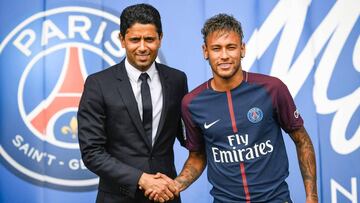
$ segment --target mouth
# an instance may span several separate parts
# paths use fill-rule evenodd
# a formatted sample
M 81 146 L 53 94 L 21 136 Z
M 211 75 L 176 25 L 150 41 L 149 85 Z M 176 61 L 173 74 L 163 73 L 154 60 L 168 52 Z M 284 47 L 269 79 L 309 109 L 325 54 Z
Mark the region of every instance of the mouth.
M 218 64 L 218 68 L 223 69 L 227 69 L 231 68 L 231 63 L 220 63 L 222 64 Z
M 149 54 L 137 54 L 137 58 L 141 61 L 144 61 L 148 60 L 149 56 Z

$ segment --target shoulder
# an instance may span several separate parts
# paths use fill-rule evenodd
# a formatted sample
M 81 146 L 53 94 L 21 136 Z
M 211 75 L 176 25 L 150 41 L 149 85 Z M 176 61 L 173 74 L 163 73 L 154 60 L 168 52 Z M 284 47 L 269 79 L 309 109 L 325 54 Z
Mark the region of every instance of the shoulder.
M 208 89 L 208 81 L 205 82 L 194 89 L 185 95 L 182 102 L 183 106 L 188 106 L 189 103 L 200 94 L 207 89 Z
M 259 73 L 257 73 L 245 72 L 245 81 L 251 84 L 255 84 L 259 85 L 264 86 L 268 89 L 274 89 L 286 87 L 286 86 L 280 79 L 276 77 L 263 74 Z
M 90 74 L 87 78 L 88 79 L 93 80 L 107 78 L 107 79 L 114 78 L 118 70 L 116 70 L 121 68 L 120 64 L 116 64 L 114 65 L 109 67 L 103 70 Z
M 176 68 L 171 67 L 164 64 L 158 63 L 156 61 L 156 66 L 159 71 L 169 76 L 176 77 L 180 77 L 185 78 L 186 76 L 184 72 Z
M 119 79 L 122 80 L 127 79 L 127 76 L 125 68 L 124 61 L 123 61 L 119 63 L 102 70 L 89 75 L 86 79 L 85 84 L 85 86 L 92 84 L 96 84 L 100 86 L 109 87 L 115 86 L 114 85 Z

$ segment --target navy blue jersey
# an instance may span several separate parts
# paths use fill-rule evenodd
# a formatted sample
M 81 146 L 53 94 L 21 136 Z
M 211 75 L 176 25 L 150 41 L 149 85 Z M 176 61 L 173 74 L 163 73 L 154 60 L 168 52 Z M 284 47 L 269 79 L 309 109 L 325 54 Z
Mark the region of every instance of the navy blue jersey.
M 212 186 L 211 194 L 214 198 L 214 202 L 291 202 L 288 187 L 285 181 L 288 175 L 288 160 L 282 135 L 281 128 L 286 132 L 290 132 L 303 126 L 303 121 L 285 84 L 277 78 L 260 74 L 250 73 L 243 71 L 244 79 L 240 85 L 230 91 L 220 92 L 213 90 L 210 85 L 210 80 L 199 86 L 184 97 L 182 104 L 182 113 L 187 132 L 186 141 L 186 147 L 191 151 L 197 151 L 205 149 L 207 157 L 208 169 L 208 179 Z

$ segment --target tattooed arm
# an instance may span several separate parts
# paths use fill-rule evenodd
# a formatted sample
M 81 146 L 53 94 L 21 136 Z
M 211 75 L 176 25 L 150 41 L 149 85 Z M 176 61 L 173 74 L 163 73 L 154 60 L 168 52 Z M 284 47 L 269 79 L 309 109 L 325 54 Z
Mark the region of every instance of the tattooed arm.
M 316 180 L 316 165 L 314 149 L 310 138 L 304 127 L 303 127 L 290 133 L 290 135 L 296 146 L 297 154 L 300 168 L 305 188 L 306 196 L 306 203 L 317 203 L 318 201 L 317 189 Z
M 194 152 L 190 151 L 188 157 L 180 174 L 173 180 L 168 177 L 164 174 L 158 173 L 154 177 L 158 179 L 160 178 L 166 181 L 169 185 L 173 185 L 175 188 L 174 195 L 179 197 L 179 193 L 184 190 L 194 182 L 202 173 L 206 166 L 206 155 L 204 151 Z M 147 196 L 150 200 L 154 200 L 156 202 L 161 201 L 159 202 L 163 202 L 160 198 L 159 194 L 155 191 L 151 189 L 145 191 L 145 196 Z
M 189 155 L 187 161 L 186 161 L 182 170 L 178 177 L 175 179 L 177 187 L 178 187 L 179 191 L 180 192 L 184 190 L 194 182 L 202 173 L 206 166 L 206 156 L 205 151 L 201 151 L 197 152 L 189 152 Z

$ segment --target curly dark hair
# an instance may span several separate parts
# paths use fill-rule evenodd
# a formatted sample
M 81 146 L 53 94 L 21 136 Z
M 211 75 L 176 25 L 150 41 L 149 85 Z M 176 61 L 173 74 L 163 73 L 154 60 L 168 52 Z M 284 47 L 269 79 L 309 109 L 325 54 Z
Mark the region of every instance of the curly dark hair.
M 124 38 L 128 28 L 129 28 L 136 23 L 145 24 L 151 24 L 155 25 L 156 28 L 159 35 L 159 36 L 162 35 L 162 27 L 160 14 L 157 9 L 152 6 L 148 4 L 137 4 L 125 8 L 122 12 L 120 18 L 120 33 Z
M 242 24 L 231 15 L 220 13 L 210 18 L 205 22 L 204 26 L 201 31 L 201 32 L 203 36 L 204 43 L 206 43 L 206 39 L 208 35 L 216 31 L 233 31 L 239 34 L 242 41 L 243 37 L 243 31 L 241 25 Z

